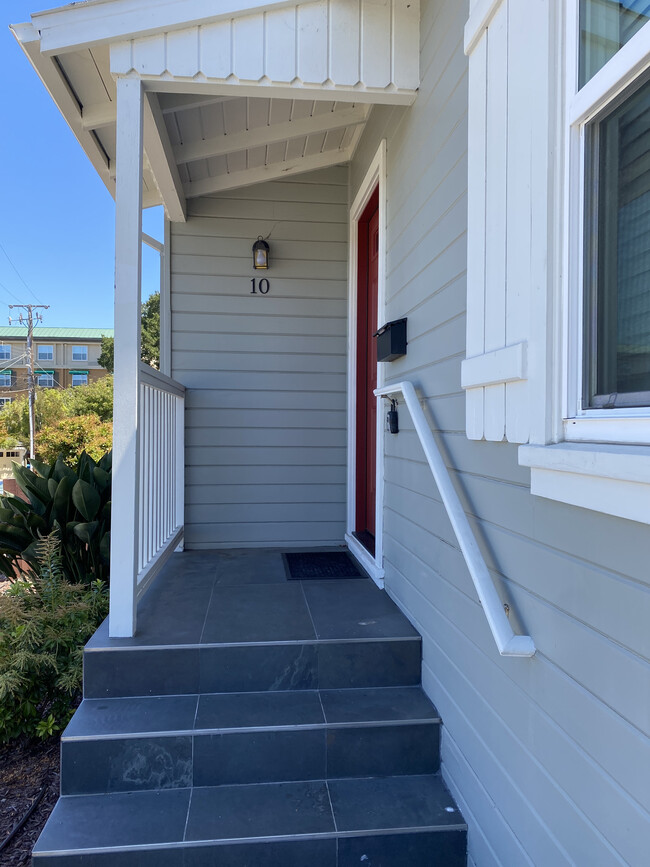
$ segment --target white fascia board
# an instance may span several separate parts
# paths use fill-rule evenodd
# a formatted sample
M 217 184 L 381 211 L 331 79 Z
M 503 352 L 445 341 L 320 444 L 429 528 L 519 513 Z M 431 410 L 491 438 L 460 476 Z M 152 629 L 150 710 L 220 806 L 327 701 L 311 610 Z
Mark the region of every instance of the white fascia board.
M 115 185 L 110 173 L 109 161 L 102 147 L 92 131 L 84 127 L 82 113 L 78 102 L 61 73 L 60 68 L 53 58 L 41 55 L 38 31 L 30 24 L 12 25 L 11 30 L 51 97 L 63 116 L 111 195 L 115 197 Z
M 165 0 L 90 0 L 90 2 L 69 5 L 32 15 L 32 22 L 40 33 L 43 54 L 59 54 L 98 44 L 144 36 L 158 32 L 185 28 L 224 17 L 268 10 L 293 5 L 296 0 L 268 0 L 262 3 L 256 3 L 251 0 Z
M 643 523 L 650 524 L 650 446 L 640 446 L 590 443 L 562 443 L 548 446 L 526 445 L 519 447 L 519 464 L 531 467 L 531 494 Z

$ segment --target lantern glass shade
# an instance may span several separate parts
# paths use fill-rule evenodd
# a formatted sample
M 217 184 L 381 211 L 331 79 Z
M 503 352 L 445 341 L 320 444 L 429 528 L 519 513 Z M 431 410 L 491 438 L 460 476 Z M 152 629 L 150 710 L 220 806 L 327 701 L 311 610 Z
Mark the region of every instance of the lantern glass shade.
M 260 236 L 254 244 L 252 248 L 253 256 L 253 263 L 254 269 L 268 269 L 269 265 L 269 244 Z

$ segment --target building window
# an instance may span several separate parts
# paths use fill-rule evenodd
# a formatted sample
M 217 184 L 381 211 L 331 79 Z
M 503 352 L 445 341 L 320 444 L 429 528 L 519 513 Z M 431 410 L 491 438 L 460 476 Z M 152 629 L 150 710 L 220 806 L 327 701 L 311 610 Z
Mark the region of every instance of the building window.
M 7 344 L 0 344 L 0 360 L 9 360 L 11 357 L 11 346 Z
M 6 451 L 4 455 L 5 457 L 10 458 L 15 458 L 19 457 L 19 452 L 15 451 Z
M 40 361 L 49 361 L 53 360 L 53 345 L 39 345 L 37 349 L 37 359 Z
M 568 245 L 568 281 L 566 297 L 566 357 L 563 438 L 583 442 L 642 443 L 650 437 L 650 58 L 646 49 L 650 35 L 650 0 L 624 4 L 611 0 L 574 0 L 575 17 L 569 16 L 569 44 L 576 48 L 568 54 L 567 103 L 569 210 L 565 235 Z
M 12 402 L 12 398 L 10 397 L 0 397 L 0 409 L 6 405 Z
M 72 387 L 88 385 L 88 372 L 78 371 L 71 371 Z
M 639 85 L 635 84 L 586 126 L 585 239 L 584 289 L 585 295 L 585 367 L 583 377 L 583 409 L 650 406 L 650 80 Z
M 580 0 L 580 43 L 579 88 L 589 81 L 650 19 L 650 2 L 644 0 L 591 0 Z
M 11 387 L 12 383 L 12 375 L 11 371 L 5 371 L 0 374 L 0 387 Z
M 44 371 L 38 374 L 37 381 L 37 386 L 45 388 L 52 388 L 55 386 L 54 377 L 54 371 Z
M 72 349 L 72 357 L 73 361 L 88 361 L 88 346 L 74 346 Z

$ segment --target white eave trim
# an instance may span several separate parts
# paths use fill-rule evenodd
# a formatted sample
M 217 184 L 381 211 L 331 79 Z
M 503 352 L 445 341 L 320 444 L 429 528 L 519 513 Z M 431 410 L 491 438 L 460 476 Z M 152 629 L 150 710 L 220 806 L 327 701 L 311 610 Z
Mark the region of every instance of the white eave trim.
M 650 446 L 585 443 L 561 443 L 553 445 L 524 445 L 519 448 L 519 465 L 531 467 L 531 493 L 535 495 L 650 525 Z
M 71 4 L 32 15 L 32 21 L 41 34 L 41 51 L 46 54 L 59 54 L 96 44 L 100 44 L 152 34 L 162 30 L 170 31 L 237 14 L 267 10 L 292 5 L 295 0 L 266 0 L 262 3 L 257 3 L 252 0 L 90 0 L 84 3 Z

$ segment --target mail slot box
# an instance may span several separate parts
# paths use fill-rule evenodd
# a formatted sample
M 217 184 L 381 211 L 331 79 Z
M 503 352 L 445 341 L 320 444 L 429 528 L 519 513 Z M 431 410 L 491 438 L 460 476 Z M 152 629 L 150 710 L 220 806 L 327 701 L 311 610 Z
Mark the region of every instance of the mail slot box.
M 378 362 L 386 362 L 394 360 L 406 354 L 407 341 L 406 337 L 407 319 L 403 319 L 395 320 L 387 323 L 375 333 L 377 352 L 377 358 Z

